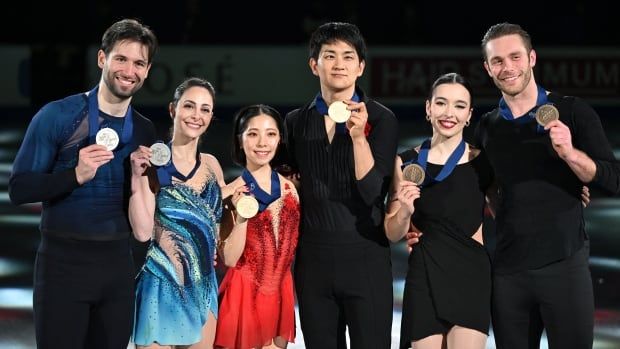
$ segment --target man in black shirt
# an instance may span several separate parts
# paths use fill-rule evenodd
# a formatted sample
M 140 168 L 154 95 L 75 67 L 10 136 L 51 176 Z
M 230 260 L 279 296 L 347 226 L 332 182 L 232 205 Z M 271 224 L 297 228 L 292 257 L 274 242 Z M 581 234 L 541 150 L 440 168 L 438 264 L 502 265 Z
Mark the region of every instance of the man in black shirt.
M 516 24 L 502 23 L 490 27 L 482 39 L 485 69 L 503 94 L 498 108 L 482 116 L 476 131 L 476 139 L 487 154 L 495 173 L 499 199 L 496 213 L 497 233 L 497 244 L 493 261 L 494 272 L 492 317 L 495 340 L 498 348 L 538 348 L 543 329 L 546 330 L 550 348 L 591 348 L 593 343 L 593 321 L 594 305 L 592 285 L 588 262 L 589 243 L 584 224 L 581 191 L 584 184 L 595 185 L 612 194 L 620 193 L 620 167 L 607 140 L 597 113 L 581 99 L 549 92 L 535 82 L 533 71 L 537 58 L 528 33 Z M 553 105 L 557 112 L 547 105 Z
M 397 145 L 397 121 L 390 109 L 367 97 L 355 82 L 364 72 L 366 53 L 364 40 L 356 26 L 346 23 L 327 23 L 320 26 L 310 38 L 310 70 L 320 79 L 320 92 L 306 105 L 289 113 L 286 119 L 290 162 L 300 176 L 300 198 L 302 209 L 300 236 L 295 265 L 295 283 L 300 310 L 301 326 L 306 347 L 325 349 L 346 348 L 345 327 L 349 329 L 351 348 L 389 349 L 391 340 L 392 298 L 392 280 L 389 243 L 383 231 L 384 200 L 390 182 Z M 346 121 L 338 117 L 346 114 L 345 108 L 351 115 Z M 340 107 L 340 112 L 332 110 Z

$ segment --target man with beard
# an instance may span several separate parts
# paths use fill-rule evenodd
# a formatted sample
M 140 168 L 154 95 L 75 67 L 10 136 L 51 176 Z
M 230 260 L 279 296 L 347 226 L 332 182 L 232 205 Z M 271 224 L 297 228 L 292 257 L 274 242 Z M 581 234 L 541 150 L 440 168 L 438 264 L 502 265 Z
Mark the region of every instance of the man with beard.
M 533 72 L 537 57 L 532 47 L 530 35 L 517 24 L 501 23 L 489 28 L 482 40 L 485 69 L 502 94 L 498 108 L 482 116 L 476 131 L 476 140 L 486 152 L 494 172 L 498 187 L 498 205 L 496 213 L 497 243 L 493 260 L 493 295 L 492 318 L 495 340 L 498 348 L 538 348 L 543 328 L 546 332 L 550 348 L 591 348 L 593 343 L 594 298 L 588 261 L 589 253 L 589 237 L 585 231 L 581 195 L 582 185 L 593 185 L 611 194 L 620 193 L 620 166 L 615 158 L 597 113 L 580 98 L 562 95 L 548 91 L 536 83 Z
M 127 203 L 131 194 L 129 182 L 130 177 L 129 156 L 139 145 L 151 145 L 155 138 L 155 125 L 130 107 L 132 96 L 141 88 L 147 76 L 158 45 L 156 37 L 148 27 L 133 19 L 123 19 L 113 24 L 105 31 L 97 58 L 98 67 L 102 69 L 101 80 L 91 91 L 70 96 L 47 104 L 33 117 L 15 160 L 9 184 L 10 199 L 15 204 L 41 201 L 43 205 L 40 229 L 42 236 L 35 265 L 34 294 L 33 298 L 37 348 L 127 348 L 132 327 L 134 294 L 134 272 L 130 241 L 130 228 L 127 215 Z

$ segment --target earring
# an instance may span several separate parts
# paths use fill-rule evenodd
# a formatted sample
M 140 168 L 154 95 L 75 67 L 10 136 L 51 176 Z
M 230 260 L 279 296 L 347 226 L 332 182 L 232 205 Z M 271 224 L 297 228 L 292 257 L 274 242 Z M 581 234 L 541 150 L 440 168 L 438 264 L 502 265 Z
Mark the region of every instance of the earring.
M 427 121 L 430 121 L 430 115 L 427 114 L 425 118 L 426 118 Z
M 465 123 L 465 125 L 466 127 L 470 125 L 470 120 L 467 120 Z

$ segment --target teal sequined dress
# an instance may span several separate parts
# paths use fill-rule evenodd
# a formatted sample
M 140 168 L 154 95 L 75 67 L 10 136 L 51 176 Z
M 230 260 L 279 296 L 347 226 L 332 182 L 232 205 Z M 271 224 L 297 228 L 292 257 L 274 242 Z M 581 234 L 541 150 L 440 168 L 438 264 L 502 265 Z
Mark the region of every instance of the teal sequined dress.
M 156 197 L 155 224 L 153 236 L 147 255 L 145 263 L 137 277 L 136 292 L 136 307 L 133 336 L 133 342 L 138 345 L 148 345 L 155 342 L 164 345 L 189 345 L 200 341 L 202 328 L 206 322 L 210 311 L 216 318 L 218 311 L 217 293 L 218 286 L 213 263 L 219 222 L 222 214 L 221 191 L 214 174 L 208 168 L 206 161 L 202 161 L 200 166 L 194 175 L 185 182 L 174 181 L 171 186 L 162 187 Z

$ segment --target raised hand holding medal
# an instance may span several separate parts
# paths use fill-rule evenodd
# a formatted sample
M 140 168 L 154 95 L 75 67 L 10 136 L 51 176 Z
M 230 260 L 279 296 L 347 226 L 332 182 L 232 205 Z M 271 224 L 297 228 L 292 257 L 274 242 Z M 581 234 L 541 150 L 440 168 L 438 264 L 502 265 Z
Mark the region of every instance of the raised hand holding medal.
M 247 219 L 254 217 L 258 212 L 259 208 L 259 204 L 255 197 L 248 193 L 249 191 L 248 187 L 245 185 L 235 189 L 231 200 L 235 208 L 235 210 L 240 217 Z
M 551 144 L 553 148 L 561 159 L 568 159 L 574 151 L 574 148 L 572 142 L 572 136 L 570 128 L 559 119 L 559 112 L 557 108 L 551 104 L 544 104 L 537 109 L 536 114 L 536 119 L 542 126 L 542 122 L 544 122 L 544 129 L 548 131 Z
M 243 190 L 252 194 L 253 195 L 245 195 L 241 193 L 241 195 L 235 204 L 238 214 L 246 219 L 252 217 L 258 213 L 264 211 L 270 203 L 279 198 L 281 194 L 280 183 L 278 173 L 274 170 L 271 171 L 271 192 L 269 193 L 262 190 L 250 172 L 246 169 L 244 169 L 241 176 L 246 184 L 243 188 Z M 236 196 L 240 194 L 240 191 L 235 191 Z
M 366 137 L 365 131 L 368 118 L 368 113 L 364 102 L 357 102 L 353 100 L 350 100 L 347 107 L 351 113 L 349 118 L 346 122 L 346 126 L 352 138 L 356 138 L 361 136 Z

